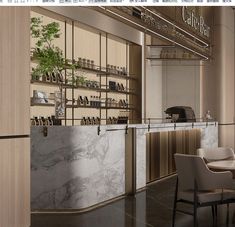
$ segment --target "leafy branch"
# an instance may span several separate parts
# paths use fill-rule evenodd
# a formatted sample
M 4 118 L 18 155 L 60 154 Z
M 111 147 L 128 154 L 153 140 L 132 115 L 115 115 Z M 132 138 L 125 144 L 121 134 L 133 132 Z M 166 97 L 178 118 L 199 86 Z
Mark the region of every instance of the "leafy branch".
M 53 44 L 53 41 L 59 38 L 61 34 L 60 31 L 60 25 L 56 22 L 52 22 L 45 25 L 43 23 L 42 18 L 38 17 L 32 17 L 31 20 L 31 34 L 32 38 L 36 39 L 35 48 L 33 48 L 33 58 L 38 61 L 38 65 L 32 69 L 32 78 L 40 77 L 47 73 L 52 74 L 50 73 L 55 73 L 59 78 L 60 76 L 60 81 L 63 81 L 63 72 L 67 69 L 74 69 L 79 66 L 73 62 L 69 63 L 63 56 L 63 51 L 58 47 Z

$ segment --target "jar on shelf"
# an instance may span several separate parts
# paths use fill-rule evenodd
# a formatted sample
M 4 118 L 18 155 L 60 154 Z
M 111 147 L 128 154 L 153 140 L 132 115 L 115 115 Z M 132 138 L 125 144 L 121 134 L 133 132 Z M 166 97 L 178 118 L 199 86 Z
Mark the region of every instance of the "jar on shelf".
M 82 61 L 82 67 L 86 68 L 87 66 L 86 58 L 83 58 Z
M 83 62 L 81 57 L 79 57 L 78 60 L 77 64 L 79 67 L 83 67 Z
M 117 66 L 114 66 L 114 70 L 113 73 L 116 74 L 117 74 Z
M 65 116 L 65 93 L 60 91 L 56 91 L 54 92 L 55 96 L 55 116 L 57 119 L 64 118 Z
M 95 69 L 94 60 L 91 60 L 91 68 L 94 69 Z
M 119 76 L 120 74 L 120 69 L 117 65 L 116 72 Z
M 90 60 L 88 58 L 87 61 L 86 65 L 87 63 L 86 67 L 88 68 L 91 68 Z
M 107 64 L 107 70 L 106 68 L 107 72 L 110 72 L 111 68 L 110 64 Z
M 112 65 L 110 65 L 110 73 L 114 73 L 114 66 Z

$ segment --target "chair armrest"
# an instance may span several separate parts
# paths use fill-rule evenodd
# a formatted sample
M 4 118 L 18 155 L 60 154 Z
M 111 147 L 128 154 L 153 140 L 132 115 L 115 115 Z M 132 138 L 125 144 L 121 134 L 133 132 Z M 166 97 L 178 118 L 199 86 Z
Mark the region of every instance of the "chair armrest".
M 224 189 L 233 188 L 232 184 L 233 178 L 233 176 L 231 172 L 230 171 L 216 172 L 212 171 L 208 169 L 209 170 L 205 172 L 199 177 L 198 178 L 198 182 L 199 190 L 209 190 L 220 189 Z

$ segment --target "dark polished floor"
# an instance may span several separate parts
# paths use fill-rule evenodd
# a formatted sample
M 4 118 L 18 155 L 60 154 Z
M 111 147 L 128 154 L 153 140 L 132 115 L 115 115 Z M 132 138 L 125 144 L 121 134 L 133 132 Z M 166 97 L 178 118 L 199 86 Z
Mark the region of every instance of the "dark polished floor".
M 171 225 L 172 210 L 175 184 L 176 177 L 172 177 L 162 181 L 148 186 L 146 190 L 136 194 L 136 197 L 129 197 L 117 201 L 105 206 L 83 214 L 32 214 L 31 227 L 146 227 L 170 227 Z M 235 214 L 235 203 L 230 206 L 230 215 L 229 224 L 226 226 L 226 206 L 219 206 L 218 213 L 217 224 L 213 225 L 211 212 L 211 208 L 200 208 L 198 215 L 199 227 L 210 227 L 214 226 L 221 227 L 230 226 L 228 227 L 235 226 L 232 219 Z M 189 227 L 193 226 L 193 221 L 191 216 L 179 213 L 176 216 L 176 227 Z M 184 206 L 183 209 L 191 210 L 190 206 Z

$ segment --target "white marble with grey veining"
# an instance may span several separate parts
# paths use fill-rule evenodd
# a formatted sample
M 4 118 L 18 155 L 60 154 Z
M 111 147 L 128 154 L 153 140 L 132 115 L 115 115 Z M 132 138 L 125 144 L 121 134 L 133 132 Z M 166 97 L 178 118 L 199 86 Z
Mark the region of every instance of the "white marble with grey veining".
M 113 131 L 105 134 L 101 130 L 101 135 L 97 136 L 97 127 L 63 127 L 57 126 L 48 128 L 48 136 L 45 138 L 41 132 L 42 127 L 32 127 L 31 132 L 31 204 L 32 210 L 39 209 L 70 209 L 68 208 L 78 209 L 88 207 L 93 205 L 124 194 L 125 188 L 125 134 L 121 131 Z
M 48 136 L 44 137 L 42 131 L 42 127 L 31 127 L 31 207 L 33 210 L 48 209 L 77 209 L 86 208 L 96 204 L 119 196 L 125 194 L 125 125 L 112 125 L 110 126 L 101 126 L 101 134 L 97 135 L 98 126 L 56 126 L 48 127 Z M 161 124 L 151 124 L 149 131 L 147 124 L 130 125 L 127 127 L 136 127 L 136 188 L 139 189 L 146 186 L 146 134 L 152 132 L 182 130 L 188 130 L 193 128 L 201 128 L 201 147 L 214 147 L 218 146 L 218 126 L 212 123 L 206 127 L 206 123 L 177 123 L 176 126 L 171 123 L 163 123 Z

